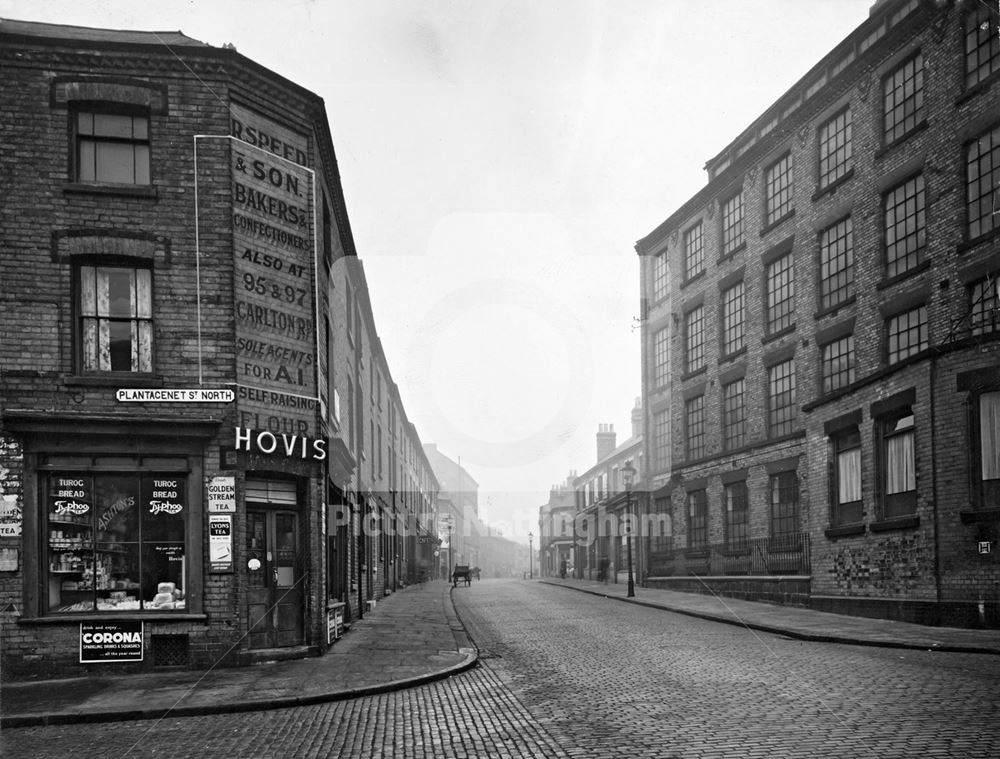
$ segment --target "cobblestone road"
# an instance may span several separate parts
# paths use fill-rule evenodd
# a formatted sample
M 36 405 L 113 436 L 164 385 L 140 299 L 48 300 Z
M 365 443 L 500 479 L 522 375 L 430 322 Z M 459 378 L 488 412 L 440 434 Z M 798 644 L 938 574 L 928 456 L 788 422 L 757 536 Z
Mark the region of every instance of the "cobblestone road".
M 1000 657 L 908 651 L 800 642 L 534 583 L 491 581 L 456 590 L 458 609 L 482 655 L 480 668 L 439 683 L 380 696 L 295 709 L 167 720 L 4 730 L 0 735 L 0 754 L 13 757 L 365 757 L 657 757 L 846 757 L 1000 757 Z

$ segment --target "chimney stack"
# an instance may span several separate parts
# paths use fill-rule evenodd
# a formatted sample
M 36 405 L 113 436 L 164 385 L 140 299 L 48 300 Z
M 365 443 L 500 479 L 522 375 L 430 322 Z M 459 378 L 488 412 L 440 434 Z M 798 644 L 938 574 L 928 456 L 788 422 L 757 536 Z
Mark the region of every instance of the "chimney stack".
M 599 424 L 599 429 L 596 436 L 597 444 L 597 460 L 598 462 L 609 456 L 616 449 L 616 435 L 613 424 Z
M 639 437 L 642 433 L 642 423 L 643 419 L 642 410 L 641 398 L 637 397 L 631 413 L 632 435 L 633 439 Z

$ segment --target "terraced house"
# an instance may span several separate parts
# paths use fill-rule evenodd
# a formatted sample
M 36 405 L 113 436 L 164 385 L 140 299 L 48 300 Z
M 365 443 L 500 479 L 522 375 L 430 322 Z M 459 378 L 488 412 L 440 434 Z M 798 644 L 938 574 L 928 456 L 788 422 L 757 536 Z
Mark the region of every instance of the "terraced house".
M 939 624 L 996 625 L 1000 622 L 1000 318 L 997 278 L 1000 271 L 1000 50 L 997 6 L 991 3 L 880 0 L 865 20 L 707 164 L 708 183 L 635 246 L 642 259 L 645 438 L 649 508 L 672 516 L 672 539 L 650 555 L 649 584 L 811 605 L 821 609 Z
M 0 30 L 4 211 L 0 242 L 0 506 L 0 642 L 3 678 L 173 666 L 208 667 L 319 653 L 335 642 L 343 627 L 384 595 L 425 575 L 433 560 L 437 484 L 415 427 L 408 421 L 375 328 L 364 271 L 354 245 L 323 100 L 228 47 L 215 48 L 174 32 L 109 31 L 2 20 Z

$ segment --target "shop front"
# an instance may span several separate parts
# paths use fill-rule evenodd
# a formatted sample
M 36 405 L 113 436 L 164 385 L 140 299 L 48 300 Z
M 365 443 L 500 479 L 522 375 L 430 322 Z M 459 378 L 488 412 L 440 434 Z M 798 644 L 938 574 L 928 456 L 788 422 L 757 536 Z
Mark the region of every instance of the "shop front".
M 31 674 L 77 674 L 85 668 L 84 644 L 125 635 L 141 634 L 129 657 L 110 657 L 107 662 L 142 667 L 180 660 L 188 664 L 192 639 L 204 636 L 206 619 L 203 586 L 203 462 L 205 446 L 217 432 L 217 424 L 146 419 L 144 423 L 12 414 L 5 418 L 5 431 L 19 442 L 22 453 L 22 593 L 15 622 L 22 634 L 6 642 L 3 665 L 6 677 Z

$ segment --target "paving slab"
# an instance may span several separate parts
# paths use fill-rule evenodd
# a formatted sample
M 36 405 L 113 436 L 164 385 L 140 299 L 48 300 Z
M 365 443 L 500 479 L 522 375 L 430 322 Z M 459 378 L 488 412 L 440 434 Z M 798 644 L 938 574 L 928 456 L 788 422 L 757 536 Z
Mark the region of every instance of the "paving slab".
M 576 579 L 546 578 L 539 581 L 620 601 L 653 607 L 720 622 L 805 640 L 886 647 L 1000 655 L 1000 630 L 936 627 L 891 620 L 870 618 L 816 611 L 806 608 L 729 598 L 710 594 L 690 593 L 653 588 L 635 587 L 635 597 L 627 597 L 627 584 Z
M 217 668 L 207 672 L 175 671 L 102 677 L 96 674 L 86 677 L 6 683 L 0 685 L 0 727 L 159 718 L 268 709 L 337 700 L 403 688 L 447 677 L 475 666 L 478 654 L 459 621 L 450 597 L 452 586 L 445 581 L 434 581 L 401 589 L 381 600 L 362 620 L 355 620 L 349 632 L 321 656 L 235 668 Z

